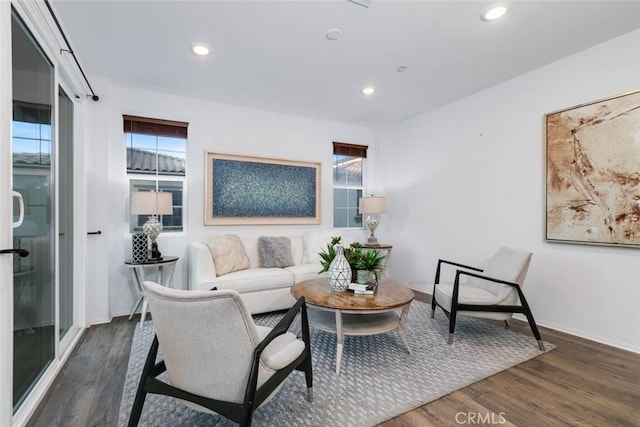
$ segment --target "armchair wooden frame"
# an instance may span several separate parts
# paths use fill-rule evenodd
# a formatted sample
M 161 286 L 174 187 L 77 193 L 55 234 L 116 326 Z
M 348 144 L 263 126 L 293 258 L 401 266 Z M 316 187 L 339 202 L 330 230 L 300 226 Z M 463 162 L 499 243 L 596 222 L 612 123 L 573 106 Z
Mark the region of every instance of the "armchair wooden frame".
M 243 402 L 241 403 L 222 401 L 197 395 L 172 386 L 156 378 L 167 369 L 163 360 L 155 363 L 159 347 L 157 336 L 155 336 L 144 366 L 129 420 L 129 427 L 137 426 L 141 415 L 145 399 L 148 393 L 165 395 L 193 402 L 236 422 L 241 426 L 250 426 L 254 410 L 259 407 L 286 378 L 294 370 L 304 371 L 307 388 L 307 398 L 310 403 L 313 399 L 312 386 L 312 368 L 309 326 L 306 308 L 305 300 L 302 296 L 262 341 L 254 348 L 250 372 L 247 382 Z M 262 386 L 257 387 L 260 358 L 263 351 L 275 338 L 287 332 L 299 311 L 301 315 L 301 332 L 305 347 L 303 352 L 290 364 L 274 373 Z
M 441 259 L 438 259 L 432 297 L 432 318 L 434 317 L 436 306 L 440 307 L 449 319 L 449 332 L 448 343 L 452 344 L 457 313 L 461 311 L 491 312 L 514 313 L 521 313 L 525 315 L 527 319 L 532 332 L 537 341 L 540 350 L 545 351 L 545 347 L 529 306 L 523 293 L 520 287 L 517 283 L 510 282 L 479 274 L 475 272 L 483 272 L 483 269 Z M 521 305 L 503 305 L 493 304 L 489 305 L 469 304 L 462 304 L 458 302 L 460 279 L 463 275 L 486 280 L 515 288 Z M 468 270 L 456 269 L 450 312 L 438 302 L 435 297 L 435 288 L 440 282 L 441 264 L 447 264 L 457 267 L 463 268 Z

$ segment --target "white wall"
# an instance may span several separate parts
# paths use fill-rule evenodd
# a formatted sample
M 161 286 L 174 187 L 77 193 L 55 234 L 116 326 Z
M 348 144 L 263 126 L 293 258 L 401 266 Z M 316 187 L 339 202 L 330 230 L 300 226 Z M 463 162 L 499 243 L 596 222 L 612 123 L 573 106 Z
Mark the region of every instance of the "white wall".
M 207 233 L 268 234 L 297 235 L 309 229 L 331 228 L 331 140 L 370 145 L 368 189 L 387 196 L 389 209 L 376 233 L 381 240 L 394 245 L 391 274 L 397 281 L 430 293 L 437 258 L 442 257 L 473 263 L 489 257 L 501 244 L 532 250 L 535 256 L 524 288 L 539 324 L 640 352 L 640 266 L 637 249 L 544 243 L 545 185 L 543 122 L 545 113 L 640 88 L 640 31 L 636 31 L 493 87 L 416 118 L 382 129 L 369 129 L 254 110 L 122 87 L 95 76 L 91 78 L 101 97 L 100 103 L 87 105 L 95 125 L 88 132 L 87 157 L 104 162 L 108 168 L 109 209 L 102 209 L 108 231 L 104 238 L 109 273 L 108 298 L 102 288 L 88 296 L 90 312 L 104 312 L 112 316 L 128 314 L 133 300 L 132 280 L 122 262 L 130 256 L 122 114 L 189 121 L 186 233 L 177 234 L 163 233 L 158 240 L 163 254 L 181 256 L 174 281 L 177 287 L 187 287 L 186 244 Z M 205 150 L 281 158 L 322 162 L 322 226 L 203 226 L 204 158 Z M 353 232 L 354 238 L 365 239 L 366 231 Z
M 114 193 L 109 187 L 109 162 L 110 127 L 105 119 L 109 113 L 109 103 L 102 100 L 110 100 L 109 85 L 99 79 L 92 79 L 91 83 L 102 99 L 98 102 L 88 100 L 84 102 L 82 132 L 82 151 L 84 175 L 82 186 L 83 198 L 86 202 L 83 206 L 83 218 L 85 242 L 83 248 L 83 271 L 85 287 L 86 317 L 87 325 L 110 322 L 111 318 L 110 308 L 109 271 L 114 262 L 109 249 L 109 241 L 120 235 L 111 230 L 110 222 L 113 218 L 113 212 L 110 208 L 119 197 L 118 193 Z M 101 231 L 102 235 L 89 235 L 85 233 Z
M 230 233 L 253 236 L 266 235 L 300 235 L 308 229 L 332 229 L 332 140 L 369 145 L 369 152 L 374 165 L 377 150 L 374 132 L 366 128 L 248 109 L 122 87 L 97 77 L 90 77 L 101 98 L 98 103 L 86 105 L 94 110 L 93 121 L 99 131 L 91 132 L 88 144 L 94 152 L 93 162 L 98 162 L 97 167 L 108 164 L 108 208 L 102 212 L 108 233 L 103 236 L 108 246 L 108 256 L 103 260 L 109 264 L 109 297 L 107 302 L 98 290 L 94 299 L 89 295 L 91 311 L 108 311 L 111 316 L 128 314 L 135 299 L 129 271 L 122 262 L 131 257 L 131 237 L 128 227 L 128 188 L 125 179 L 126 157 L 122 114 L 169 119 L 189 122 L 188 137 L 186 203 L 186 231 L 182 233 L 162 233 L 157 241 L 163 254 L 180 256 L 174 278 L 174 287 L 187 288 L 186 244 L 190 241 L 199 239 L 207 233 L 218 234 Z M 317 162 L 322 162 L 321 225 L 275 226 L 203 226 L 204 170 L 204 153 L 208 151 Z M 361 239 L 366 235 L 364 229 L 346 234 Z
M 545 208 L 544 114 L 550 112 L 640 88 L 640 31 L 635 31 L 415 118 L 385 129 L 380 134 L 382 153 L 385 163 L 388 202 L 390 210 L 383 225 L 393 237 L 394 252 L 390 270 L 394 278 L 431 293 L 437 258 L 444 258 L 476 263 L 490 256 L 501 244 L 531 250 L 534 254 L 524 290 L 539 324 L 613 345 L 640 352 L 640 255 L 639 249 L 548 243 L 544 242 Z

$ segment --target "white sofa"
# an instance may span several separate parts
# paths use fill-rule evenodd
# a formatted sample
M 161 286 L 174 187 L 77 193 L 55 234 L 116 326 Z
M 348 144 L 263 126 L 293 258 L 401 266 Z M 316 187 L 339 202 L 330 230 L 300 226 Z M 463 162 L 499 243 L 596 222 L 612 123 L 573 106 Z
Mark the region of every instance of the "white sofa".
M 322 267 L 317 256 L 318 252 L 328 244 L 331 238 L 335 233 L 325 232 L 321 233 L 306 233 L 305 236 L 290 237 L 292 257 L 295 265 L 283 268 L 259 268 L 258 236 L 250 238 L 241 237 L 245 252 L 250 262 L 250 268 L 217 276 L 216 267 L 209 247 L 205 242 L 206 238 L 199 242 L 188 243 L 189 289 L 196 290 L 208 290 L 214 287 L 221 289 L 234 289 L 239 292 L 246 306 L 252 314 L 268 312 L 290 308 L 296 302 L 290 292 L 290 288 L 296 283 L 320 277 L 326 277 L 326 273 L 318 274 Z M 306 262 L 311 258 L 313 262 Z

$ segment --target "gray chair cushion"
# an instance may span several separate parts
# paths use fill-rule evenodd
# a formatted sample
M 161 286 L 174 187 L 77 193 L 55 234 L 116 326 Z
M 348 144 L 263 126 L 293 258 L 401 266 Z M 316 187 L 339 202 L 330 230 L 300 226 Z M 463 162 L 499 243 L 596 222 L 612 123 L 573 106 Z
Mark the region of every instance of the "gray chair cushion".
M 520 251 L 506 247 L 502 247 L 495 254 L 480 274 L 494 278 L 522 285 L 528 269 L 532 255 L 530 252 Z M 507 296 L 503 295 L 513 290 L 513 288 L 493 282 L 472 277 L 467 281 L 467 285 L 484 289 L 503 299 Z

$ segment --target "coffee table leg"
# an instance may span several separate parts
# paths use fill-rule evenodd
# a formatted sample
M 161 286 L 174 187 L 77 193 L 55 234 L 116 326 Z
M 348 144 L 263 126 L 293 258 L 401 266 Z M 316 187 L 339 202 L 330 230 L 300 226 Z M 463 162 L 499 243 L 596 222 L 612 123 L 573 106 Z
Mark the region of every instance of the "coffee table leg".
M 403 307 L 397 330 L 401 338 L 405 344 L 410 354 L 412 355 L 412 351 L 406 334 L 405 327 L 405 322 L 408 315 L 410 304 L 408 304 Z
M 337 345 L 336 356 L 336 376 L 339 376 L 341 363 L 342 353 L 344 338 L 343 333 L 342 316 L 340 310 L 335 310 L 336 326 Z

